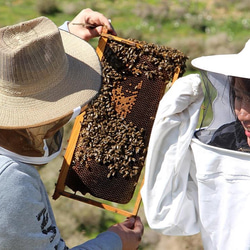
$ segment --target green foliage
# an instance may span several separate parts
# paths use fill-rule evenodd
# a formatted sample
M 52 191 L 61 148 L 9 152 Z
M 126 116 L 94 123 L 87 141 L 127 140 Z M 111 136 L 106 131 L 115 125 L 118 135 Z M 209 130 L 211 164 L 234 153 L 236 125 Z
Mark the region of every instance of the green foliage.
M 96 237 L 97 234 L 101 232 L 106 231 L 108 228 L 116 223 L 117 223 L 117 219 L 114 217 L 109 213 L 106 213 L 103 209 L 97 218 L 99 219 L 97 220 L 96 221 L 93 217 L 87 224 L 86 221 L 84 221 L 78 225 L 78 226 L 77 230 L 81 232 L 82 231 L 84 231 L 85 235 L 91 238 Z
M 57 4 L 56 0 L 37 0 L 36 5 L 37 9 L 39 14 L 44 15 L 55 15 L 55 14 L 60 12 L 58 7 Z
M 0 6 L 1 15 L 0 18 L 0 26 L 8 25 L 41 15 L 45 15 L 52 19 L 58 26 L 65 20 L 71 20 L 81 9 L 89 7 L 93 9 L 101 12 L 112 20 L 112 23 L 116 30 L 119 36 L 126 38 L 131 37 L 137 39 L 164 45 L 173 44 L 170 42 L 177 38 L 182 40 L 201 39 L 206 40 L 209 36 L 223 32 L 227 33 L 230 43 L 243 38 L 243 45 L 248 36 L 250 27 L 249 18 L 249 13 L 250 5 L 247 0 L 239 2 L 238 1 L 214 0 L 213 2 L 202 0 L 172 0 L 174 1 L 162 0 L 120 1 L 116 0 L 96 1 L 98 0 L 75 0 L 71 1 L 67 0 L 8 0 L 6 1 L 0 0 L 4 2 Z M 196 51 L 199 53 L 206 54 L 206 51 Z M 182 46 L 178 48 L 182 51 Z M 187 55 L 192 58 L 192 54 Z M 189 45 L 186 43 L 185 48 Z
M 198 56 L 211 54 L 228 53 L 236 53 L 243 47 L 250 34 L 250 4 L 249 0 L 172 0 L 138 0 L 140 1 L 124 0 L 51 0 L 0 0 L 0 27 L 10 25 L 42 15 L 46 16 L 53 20 L 57 25 L 61 25 L 65 20 L 71 20 L 81 10 L 88 7 L 100 12 L 112 20 L 112 23 L 120 37 L 136 39 L 177 48 L 187 54 L 190 59 L 187 63 L 188 74 L 194 71 L 190 64 L 191 59 Z M 108 213 L 93 208 L 87 209 L 91 206 L 83 206 L 76 202 L 74 203 L 70 200 L 61 198 L 57 201 L 52 203 L 64 239 L 68 242 L 69 246 L 83 242 L 83 234 L 87 238 L 107 229 L 110 225 L 123 220 L 123 217 Z M 51 165 L 60 169 L 61 163 L 52 163 L 45 167 L 41 172 L 49 193 L 53 193 L 54 182 L 55 182 L 59 173 L 54 170 L 54 175 L 49 176 Z M 98 40 L 94 40 L 91 45 L 96 46 Z M 130 204 L 126 204 L 123 209 L 129 209 Z M 69 135 L 71 127 L 65 133 Z M 74 241 L 70 241 L 74 237 Z

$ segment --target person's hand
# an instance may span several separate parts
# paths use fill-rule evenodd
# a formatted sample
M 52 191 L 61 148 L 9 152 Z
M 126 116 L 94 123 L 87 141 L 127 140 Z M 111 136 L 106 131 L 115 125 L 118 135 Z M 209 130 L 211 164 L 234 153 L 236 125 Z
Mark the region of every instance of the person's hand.
M 107 230 L 110 231 L 117 233 L 120 237 L 122 241 L 123 249 L 124 250 L 134 250 L 138 249 L 139 245 L 140 244 L 144 229 L 144 227 L 140 219 L 140 217 L 130 217 L 125 221 L 121 223 L 114 225 Z
M 68 25 L 69 31 L 73 34 L 87 41 L 95 37 L 99 37 L 102 32 L 102 28 L 105 26 L 107 29 L 109 34 L 116 35 L 117 35 L 115 31 L 109 21 L 104 15 L 88 8 L 81 11 Z

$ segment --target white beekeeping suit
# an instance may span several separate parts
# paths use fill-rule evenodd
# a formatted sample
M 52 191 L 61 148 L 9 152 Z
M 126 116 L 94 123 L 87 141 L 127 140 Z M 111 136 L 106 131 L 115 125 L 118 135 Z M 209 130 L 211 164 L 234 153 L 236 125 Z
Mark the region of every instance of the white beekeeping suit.
M 195 67 L 199 68 L 208 80 L 212 82 L 218 93 L 213 105 L 214 115 L 213 120 L 209 126 L 196 132 L 199 116 L 199 112 L 203 99 L 203 94 L 200 77 L 196 74 L 189 75 L 178 79 L 160 102 L 149 144 L 145 170 L 145 183 L 141 192 L 146 216 L 149 226 L 153 229 L 166 235 L 191 235 L 201 232 L 204 248 L 210 250 L 219 249 L 223 250 L 250 249 L 250 154 L 216 147 L 207 144 L 215 130 L 223 124 L 236 120 L 231 110 L 228 97 L 229 87 L 228 76 L 232 76 L 250 78 L 250 70 L 247 71 L 250 54 L 249 41 L 239 54 L 231 55 L 221 55 L 198 58 L 192 62 Z

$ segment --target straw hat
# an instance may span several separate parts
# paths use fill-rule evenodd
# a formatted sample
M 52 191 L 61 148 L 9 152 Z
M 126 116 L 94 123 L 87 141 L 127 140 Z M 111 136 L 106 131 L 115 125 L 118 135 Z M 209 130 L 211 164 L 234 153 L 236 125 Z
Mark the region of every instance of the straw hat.
M 191 63 L 196 68 L 207 71 L 222 74 L 228 76 L 232 76 L 246 78 L 250 78 L 250 66 L 249 62 L 250 56 L 250 41 L 249 39 L 242 51 L 237 54 L 216 55 L 210 56 L 205 56 L 194 59 Z
M 35 19 L 11 26 L 0 28 L 0 128 L 22 128 L 49 123 L 72 113 L 74 108 L 85 105 L 98 93 L 101 83 L 101 66 L 97 55 L 93 47 L 81 39 L 64 31 L 59 31 L 58 27 L 50 20 L 45 17 L 40 17 Z

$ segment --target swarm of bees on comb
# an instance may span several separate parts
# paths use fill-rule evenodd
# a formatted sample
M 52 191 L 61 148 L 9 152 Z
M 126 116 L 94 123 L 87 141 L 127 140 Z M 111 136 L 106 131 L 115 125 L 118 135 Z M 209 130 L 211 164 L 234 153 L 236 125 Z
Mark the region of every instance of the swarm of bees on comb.
M 183 75 L 185 71 L 187 57 L 179 50 L 131 39 L 126 43 L 121 42 L 114 39 L 108 39 L 101 61 L 103 82 L 101 90 L 97 97 L 89 105 L 83 117 L 80 132 L 70 167 L 78 176 L 83 182 L 83 187 L 79 190 L 84 193 L 88 192 L 100 198 L 126 204 L 130 199 L 144 165 L 150 135 L 159 102 L 165 91 L 166 87 L 172 80 L 177 68 L 179 69 L 179 76 Z M 93 178 L 88 184 L 84 173 L 89 173 L 98 168 L 103 173 L 100 182 L 109 183 L 113 180 L 124 189 L 124 185 L 130 186 L 131 191 L 126 192 L 129 197 L 121 198 L 122 194 L 119 187 L 113 186 L 110 196 L 106 197 L 107 190 L 103 191 L 106 187 L 98 182 L 94 185 L 101 186 L 99 191 L 94 190 Z M 75 191 L 79 189 L 80 185 L 74 186 L 73 181 L 69 181 L 69 185 Z M 114 189 L 118 192 L 117 197 L 114 193 Z

